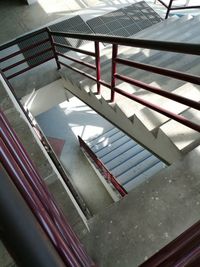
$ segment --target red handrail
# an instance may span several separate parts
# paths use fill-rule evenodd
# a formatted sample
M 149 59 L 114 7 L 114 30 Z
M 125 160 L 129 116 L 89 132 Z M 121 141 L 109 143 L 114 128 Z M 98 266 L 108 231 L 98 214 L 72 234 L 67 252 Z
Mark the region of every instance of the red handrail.
M 172 52 L 196 55 L 200 55 L 200 44 L 194 44 L 171 42 L 147 40 L 126 38 L 103 35 L 72 33 L 50 31 L 49 28 L 45 28 L 37 32 L 32 35 L 36 35 L 42 32 L 47 32 L 49 36 L 49 40 L 52 47 L 53 56 L 44 60 L 37 64 L 28 67 L 22 70 L 8 76 L 7 79 L 10 79 L 27 71 L 55 57 L 58 69 L 62 66 L 64 66 L 75 71 L 96 82 L 97 86 L 97 93 L 100 93 L 100 86 L 103 85 L 111 89 L 111 101 L 114 101 L 115 92 L 119 93 L 152 109 L 174 120 L 179 122 L 188 127 L 199 132 L 200 132 L 200 125 L 190 121 L 184 117 L 171 112 L 160 107 L 134 95 L 130 96 L 127 92 L 123 92 L 120 88 L 116 88 L 116 79 L 120 79 L 130 84 L 132 84 L 144 89 L 160 95 L 164 97 L 198 110 L 200 109 L 200 103 L 187 98 L 182 97 L 142 82 L 138 80 L 117 73 L 117 64 L 122 64 L 127 66 L 141 69 L 147 71 L 196 84 L 200 85 L 200 77 L 195 75 L 188 74 L 181 72 L 172 70 L 123 59 L 118 57 L 118 45 L 144 48 Z M 99 42 L 109 43 L 113 44 L 112 53 L 111 83 L 109 84 L 101 79 L 100 56 Z M 95 52 L 92 52 L 78 48 L 76 48 L 58 43 L 53 40 L 54 35 L 63 37 L 76 38 L 82 40 L 89 40 L 94 42 L 95 48 Z M 95 61 L 95 65 L 77 59 L 63 54 L 57 51 L 55 47 L 61 47 L 87 55 L 94 57 Z M 69 59 L 96 71 L 96 76 L 89 73 L 76 67 L 69 65 L 64 62 L 60 61 L 59 57 Z M 19 62 L 9 66 L 5 67 L 4 70 L 8 70 L 18 65 Z M 14 44 L 14 40 L 9 44 L 3 45 L 4 49 Z M 22 37 L 22 40 L 33 37 L 30 35 Z M 16 41 L 21 42 L 20 37 Z M 31 58 L 36 56 L 38 54 L 31 56 Z
M 2 152 L 0 155 L 1 161 L 3 165 L 12 178 L 14 182 L 38 219 L 41 225 L 48 235 L 56 249 L 57 249 L 67 266 L 94 266 L 93 262 L 89 258 L 84 250 L 77 237 L 70 226 L 67 222 L 62 212 L 58 207 L 54 199 L 48 190 L 42 179 L 32 163 L 28 155 L 14 132 L 2 112 L 0 110 L 0 128 L 1 146 Z
M 199 266 L 200 260 L 200 247 L 199 243 L 200 237 L 200 221 L 196 223 L 175 239 L 142 264 L 141 263 L 140 267 L 170 267 L 174 266 L 181 267 L 195 267 Z
M 105 177 L 107 181 L 111 182 L 112 184 L 115 188 L 120 194 L 123 198 L 126 194 L 127 196 L 127 191 L 120 185 L 114 176 L 110 172 L 103 163 L 89 147 L 83 140 L 80 136 L 78 136 L 78 140 L 79 140 L 80 147 L 82 147 L 89 157 L 93 160 L 95 164 L 101 171 L 104 177 Z

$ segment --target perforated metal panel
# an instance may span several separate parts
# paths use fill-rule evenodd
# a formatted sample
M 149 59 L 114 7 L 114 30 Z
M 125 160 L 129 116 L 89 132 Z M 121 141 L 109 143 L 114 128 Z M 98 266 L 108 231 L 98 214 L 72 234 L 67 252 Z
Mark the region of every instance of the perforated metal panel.
M 128 37 L 133 35 L 141 30 L 161 21 L 161 17 L 150 7 L 149 7 L 147 3 L 143 1 L 140 2 L 106 14 L 102 16 L 97 17 L 87 21 L 88 24 L 95 33 L 98 34 L 115 35 L 123 37 Z
M 93 33 L 89 26 L 84 22 L 80 16 L 76 16 L 71 18 L 55 24 L 50 26 L 50 30 L 55 31 L 71 32 L 76 33 Z M 45 32 L 30 38 L 26 40 L 19 43 L 18 44 L 20 48 L 21 49 L 25 48 L 33 44 L 35 44 L 47 38 L 48 38 L 48 34 Z M 66 45 L 75 47 L 79 47 L 83 44 L 87 42 L 70 38 L 66 38 L 57 36 L 55 36 L 54 39 L 57 42 Z M 46 43 L 27 51 L 23 52 L 24 57 L 27 58 L 41 51 L 50 47 L 50 43 Z M 28 66 L 33 66 L 52 56 L 53 56 L 53 52 L 50 51 L 33 59 L 29 60 L 26 62 L 30 65 Z M 69 49 L 57 47 L 56 50 L 62 53 L 66 53 Z

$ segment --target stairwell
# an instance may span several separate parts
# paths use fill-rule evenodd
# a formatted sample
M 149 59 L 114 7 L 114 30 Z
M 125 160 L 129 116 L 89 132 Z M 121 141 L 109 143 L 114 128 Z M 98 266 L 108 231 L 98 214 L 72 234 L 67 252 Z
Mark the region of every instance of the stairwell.
M 152 154 L 152 153 L 145 149 L 122 132 L 116 128 L 111 128 L 103 134 L 93 139 L 87 140 L 88 145 L 96 155 L 104 164 L 107 168 L 115 177 L 120 184 L 129 192 L 135 187 L 139 184 L 143 182 L 165 167 L 165 164 Z
M 166 162 L 171 163 L 182 157 L 183 154 L 193 149 L 199 142 L 200 134 L 170 119 L 151 110 L 116 93 L 114 104 L 108 102 L 110 98 L 110 90 L 102 86 L 101 92 L 101 96 L 96 95 L 96 84 L 84 76 L 69 69 L 62 69 L 60 73 L 63 79 L 65 88 L 74 94 L 134 139 L 156 154 Z M 167 20 L 154 25 L 134 35 L 134 38 L 155 40 L 199 43 L 199 26 L 200 16 L 193 17 L 189 15 L 179 18 L 174 16 Z M 196 75 L 198 74 L 200 59 L 191 55 L 158 51 L 146 49 L 121 47 L 119 50 L 119 56 L 139 62 L 173 69 Z M 151 73 L 118 65 L 118 73 L 125 74 L 148 84 L 156 86 L 163 89 L 194 100 L 200 101 L 200 97 L 199 86 Z M 181 114 L 190 119 L 194 122 L 198 122 L 200 118 L 199 112 L 170 100 L 162 99 L 164 98 L 123 82 L 118 81 L 116 86 L 125 91 L 139 96 L 142 95 L 143 99 L 148 100 L 155 104 L 161 104 L 162 107 L 168 108 L 176 114 Z M 111 47 L 106 47 L 101 50 L 101 67 L 102 79 L 110 84 L 111 54 Z M 81 69 L 94 75 L 96 74 L 86 67 Z M 85 57 L 84 61 L 92 63 L 91 57 Z M 74 63 L 70 66 L 78 67 L 78 63 Z
M 79 215 L 68 197 L 55 173 L 50 169 L 50 178 L 45 176 L 50 188 L 60 202 L 74 227 L 95 261 L 101 266 L 133 266 L 137 266 L 199 219 L 199 152 L 200 134 L 140 105 L 132 102 L 117 94 L 115 103 L 109 104 L 110 91 L 102 86 L 102 96 L 95 95 L 96 85 L 91 81 L 72 71 L 62 69 L 53 79 L 62 76 L 64 87 L 106 118 L 120 129 L 113 128 L 103 135 L 87 142 L 91 147 L 123 184 L 126 189 L 131 191 L 128 196 L 87 221 L 90 229 L 89 234 Z M 199 27 L 200 17 L 185 16 L 181 18 L 175 16 L 138 33 L 133 37 L 148 39 L 199 43 Z M 161 52 L 145 49 L 121 47 L 119 54 L 126 58 L 130 58 L 135 60 L 188 72 L 198 75 L 200 60 L 191 56 L 182 56 L 177 53 L 171 53 Z M 153 74 L 143 73 L 139 70 L 131 70 L 120 66 L 119 72 L 141 79 L 146 82 L 195 100 L 200 101 L 199 87 Z M 199 113 L 182 105 L 173 105 L 171 101 L 167 101 L 158 96 L 154 97 L 153 95 L 135 87 L 119 82 L 120 87 L 130 92 L 143 97 L 170 109 L 178 114 L 182 114 L 194 121 L 199 122 Z M 5 102 L 1 101 L 2 106 L 13 125 L 20 135 L 21 130 L 27 128 L 22 121 L 19 114 L 20 124 L 15 119 L 14 110 L 6 95 Z M 108 70 L 110 65 L 111 50 L 109 46 L 101 49 L 102 78 L 109 82 Z M 143 145 L 159 157 L 172 165 L 162 170 L 163 164 L 160 160 L 138 144 L 134 140 Z M 33 158 L 38 147 L 33 139 L 34 146 L 29 147 L 30 139 L 24 140 Z M 44 161 L 34 160 L 38 166 Z M 27 136 L 31 135 L 29 129 L 24 132 Z M 86 56 L 85 61 L 91 62 L 91 58 Z M 87 68 L 82 69 L 88 73 Z M 78 64 L 72 64 L 75 68 Z M 114 160 L 118 155 L 118 161 Z M 40 170 L 43 172 L 43 165 Z

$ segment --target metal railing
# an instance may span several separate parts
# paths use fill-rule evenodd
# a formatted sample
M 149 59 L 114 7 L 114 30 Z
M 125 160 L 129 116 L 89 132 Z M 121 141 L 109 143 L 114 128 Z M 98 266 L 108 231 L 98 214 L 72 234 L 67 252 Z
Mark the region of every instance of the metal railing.
M 100 172 L 105 178 L 108 182 L 110 182 L 119 193 L 123 198 L 126 194 L 127 196 L 127 191 L 121 186 L 112 173 L 110 173 L 110 172 L 103 163 L 97 156 L 83 140 L 79 135 L 78 138 L 80 146 L 86 153 L 89 157 L 93 161 L 95 165 L 100 171 Z
M 165 17 L 165 19 L 167 19 L 169 15 L 170 11 L 177 10 L 192 9 L 200 9 L 200 6 L 194 5 L 196 6 L 188 6 L 189 1 L 183 6 L 178 6 L 174 7 L 176 6 L 173 7 L 173 2 L 175 1 L 179 1 L 177 0 L 169 0 L 169 4 L 167 5 L 164 1 L 160 0 L 154 0 L 157 1 L 163 5 L 165 8 L 166 6 L 167 11 Z
M 138 267 L 166 267 L 170 266 L 183 267 L 195 267 L 199 266 L 200 260 L 200 248 L 199 244 L 200 236 L 200 221 L 199 221 L 193 225 L 179 236 L 159 251 Z
M 91 259 L 89 258 L 80 242 L 58 206 L 57 205 L 53 197 L 47 188 L 33 164 L 24 148 L 2 112 L 0 110 L 0 157 L 1 163 L 9 175 L 30 208 L 47 235 L 67 266 L 79 267 L 82 266 L 88 267 L 95 266 Z
M 19 50 L 7 55 L 0 59 L 0 64 L 5 63 L 19 55 L 43 44 L 48 43 L 51 47 L 43 49 L 36 53 L 26 57 L 26 61 L 16 59 L 15 63 L 4 65 L 1 69 L 4 73 L 4 79 L 9 80 L 39 65 L 52 59 L 56 59 L 57 67 L 59 68 L 64 65 L 60 58 L 65 58 L 90 68 L 96 71 L 96 76 L 93 76 L 81 70 L 68 65 L 66 66 L 84 75 L 88 78 L 94 80 L 97 84 L 97 92 L 100 93 L 100 86 L 102 85 L 111 89 L 111 100 L 113 100 L 116 92 L 142 104 L 179 122 L 199 132 L 200 132 L 200 125 L 193 123 L 182 116 L 173 113 L 149 102 L 135 95 L 131 95 L 115 86 L 117 79 L 130 83 L 155 93 L 193 108 L 200 111 L 200 103 L 148 85 L 117 73 L 117 64 L 121 64 L 137 68 L 167 76 L 200 85 L 200 77 L 184 73 L 127 60 L 118 57 L 118 45 L 143 48 L 179 53 L 195 55 L 200 56 L 200 44 L 188 44 L 172 42 L 167 42 L 147 40 L 140 40 L 127 38 L 99 35 L 78 34 L 62 32 L 50 32 L 48 28 L 44 28 L 39 31 L 21 37 L 0 47 L 1 52 L 23 41 L 45 32 L 47 34 L 46 38 Z M 43 184 L 28 157 L 26 153 L 20 145 L 14 133 L 5 128 L 6 121 L 1 113 L 1 123 L 4 122 L 4 131 L 1 132 L 3 142 L 1 148 L 4 154 L 1 154 L 1 159 L 10 175 L 13 179 L 24 197 L 31 207 L 34 213 L 49 236 L 52 242 L 59 252 L 65 262 L 74 261 L 74 266 L 80 266 L 80 261 L 84 262 L 83 266 L 92 266 L 92 264 L 83 250 L 73 233 L 70 227 L 64 228 L 66 222 Z M 64 46 L 65 48 L 91 56 L 95 59 L 95 64 L 90 64 L 57 51 L 56 47 L 64 47 L 63 44 L 56 43 L 53 36 L 58 36 L 92 41 L 94 42 L 95 52 L 89 52 L 82 49 Z M 101 79 L 99 42 L 112 44 L 112 57 L 111 84 L 108 83 Z M 26 62 L 38 57 L 44 53 L 48 53 L 52 51 L 52 55 L 47 57 L 36 64 L 33 64 L 19 71 L 15 71 L 11 74 L 6 74 L 10 71 Z M 196 251 L 184 250 L 183 255 L 192 259 Z M 180 247 L 178 245 L 174 251 L 179 251 Z M 151 265 L 151 260 L 149 264 L 143 266 L 158 266 L 156 265 Z M 10 151 L 5 146 L 6 142 Z M 196 233 L 200 229 L 194 229 Z M 11 86 L 9 90 L 14 91 Z M 192 232 L 188 232 L 190 237 Z M 8 152 L 12 153 L 12 157 Z
M 96 81 L 98 88 L 97 92 L 100 93 L 100 84 L 111 89 L 111 101 L 114 101 L 115 93 L 120 94 L 168 117 L 190 128 L 200 132 L 200 125 L 192 122 L 183 116 L 179 115 L 143 99 L 133 94 L 128 93 L 120 88 L 116 87 L 116 81 L 117 79 L 159 95 L 166 98 L 183 104 L 199 111 L 200 109 L 200 103 L 196 101 L 175 94 L 132 78 L 117 73 L 117 66 L 118 64 L 136 68 L 180 80 L 189 82 L 195 84 L 200 85 L 200 76 L 185 73 L 165 68 L 158 67 L 121 58 L 118 55 L 118 49 L 119 45 L 151 49 L 155 50 L 180 53 L 192 55 L 200 55 L 200 44 L 188 44 L 173 42 L 156 41 L 125 38 L 119 37 L 112 37 L 104 35 L 89 35 L 69 33 L 59 32 L 49 32 L 53 36 L 59 36 L 73 38 L 78 38 L 82 40 L 93 41 L 95 42 L 95 47 L 99 47 L 99 42 L 112 44 L 112 57 L 111 80 L 110 84 L 101 79 L 101 74 L 100 67 L 96 69 L 99 77 L 95 77 L 82 71 L 63 63 L 58 58 L 58 64 L 61 64 L 82 74 L 90 79 Z M 90 52 L 93 57 L 96 56 L 96 62 L 100 62 L 100 60 L 97 52 L 93 53 Z M 60 46 L 60 44 L 54 42 L 54 47 Z M 79 52 L 84 53 L 84 50 L 79 50 Z M 59 52 L 58 56 L 60 56 Z
M 7 71 L 20 65 L 23 60 L 7 66 L 2 69 L 7 80 L 11 79 L 41 64 L 54 58 L 56 62 L 58 69 L 64 66 L 73 70 L 96 82 L 97 86 L 97 93 L 100 94 L 101 84 L 111 90 L 111 101 L 113 101 L 116 93 L 120 94 L 124 96 L 174 120 L 196 131 L 200 132 L 200 125 L 191 121 L 183 116 L 172 112 L 148 101 L 136 95 L 128 93 L 120 88 L 116 87 L 116 80 L 119 80 L 146 90 L 176 102 L 184 104 L 189 108 L 193 108 L 199 111 L 200 109 L 200 103 L 198 102 L 167 91 L 121 74 L 117 72 L 117 65 L 123 65 L 135 68 L 165 76 L 199 85 L 200 85 L 200 76 L 151 65 L 125 59 L 118 56 L 118 46 L 125 46 L 150 49 L 154 50 L 171 52 L 200 56 L 200 44 L 195 44 L 172 42 L 147 40 L 135 39 L 109 36 L 105 35 L 99 35 L 61 32 L 50 31 L 47 27 L 39 31 L 17 39 L 0 47 L 0 51 L 5 49 L 39 34 L 44 33 L 43 40 L 38 41 L 34 44 L 25 48 L 26 51 L 36 47 L 42 42 L 48 42 L 49 46 L 47 51 L 52 50 L 51 56 L 43 59 L 38 63 L 31 65 L 19 71 L 15 72 L 10 75 L 6 75 Z M 111 80 L 111 84 L 101 79 L 101 75 L 100 60 L 101 58 L 99 46 L 100 42 L 112 44 L 112 57 Z M 59 43 L 54 40 L 54 36 L 90 41 L 94 41 L 94 52 L 89 51 L 82 49 L 73 47 Z M 68 49 L 68 50 L 77 52 L 94 58 L 95 64 L 88 63 L 84 60 L 81 60 L 58 51 L 58 48 Z M 73 66 L 62 61 L 61 58 L 69 60 L 77 63 L 81 66 L 85 66 L 92 70 L 95 70 L 96 74 L 95 76 L 79 68 Z M 17 54 L 22 53 L 19 51 L 6 56 L 0 60 L 0 63 L 4 62 Z M 38 58 L 38 53 L 36 53 L 31 56 L 31 59 Z M 40 53 L 46 53 L 47 49 L 43 49 Z M 29 56 L 26 60 L 30 60 Z

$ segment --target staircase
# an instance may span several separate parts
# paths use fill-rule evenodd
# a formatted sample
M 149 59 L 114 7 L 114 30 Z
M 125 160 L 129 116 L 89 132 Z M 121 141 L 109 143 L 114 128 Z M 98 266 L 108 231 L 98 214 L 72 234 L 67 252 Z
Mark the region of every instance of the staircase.
M 191 150 L 200 143 L 200 137 L 199 133 L 181 124 L 166 117 L 116 93 L 115 103 L 109 103 L 110 95 L 110 90 L 102 85 L 101 96 L 96 95 L 96 83 L 80 74 L 68 69 L 62 69 L 60 73 L 63 79 L 65 88 L 71 92 L 131 137 L 136 140 L 164 160 L 170 164 L 182 157 L 183 154 Z M 198 43 L 200 40 L 200 30 L 199 26 L 200 20 L 200 16 L 193 17 L 189 15 L 179 18 L 175 16 L 168 19 L 141 31 L 133 36 L 133 38 L 192 43 Z M 158 51 L 154 50 L 121 46 L 118 53 L 120 57 L 143 63 L 185 72 L 195 75 L 199 74 L 200 60 L 197 56 Z M 145 71 L 128 67 L 118 64 L 117 72 L 149 84 L 188 98 L 196 101 L 200 101 L 200 93 L 199 86 Z M 177 114 L 181 114 L 192 121 L 198 123 L 200 119 L 200 115 L 198 111 L 192 109 L 182 104 L 178 104 L 171 100 L 167 100 L 162 97 L 118 80 L 116 86 L 121 89 L 137 96 L 142 96 L 142 98 L 167 109 Z M 101 79 L 110 83 L 111 55 L 111 46 L 101 49 L 101 71 L 102 75 Z M 95 76 L 95 72 L 86 67 L 82 67 L 82 71 L 89 73 Z M 88 55 L 83 61 L 91 63 L 93 59 Z M 71 66 L 78 68 L 81 66 L 74 62 Z
M 119 183 L 129 192 L 136 186 L 149 178 L 153 175 L 158 172 L 165 167 L 165 164 L 156 157 L 150 152 L 142 147 L 121 131 L 114 127 L 103 134 L 93 139 L 90 139 L 87 143 L 90 148 L 96 155 L 104 164 L 109 171 L 114 175 Z

